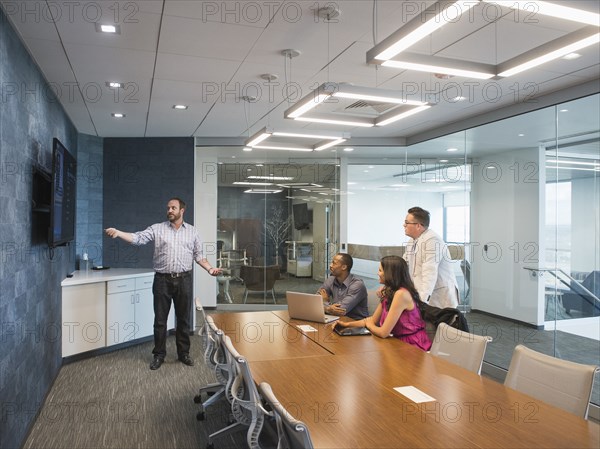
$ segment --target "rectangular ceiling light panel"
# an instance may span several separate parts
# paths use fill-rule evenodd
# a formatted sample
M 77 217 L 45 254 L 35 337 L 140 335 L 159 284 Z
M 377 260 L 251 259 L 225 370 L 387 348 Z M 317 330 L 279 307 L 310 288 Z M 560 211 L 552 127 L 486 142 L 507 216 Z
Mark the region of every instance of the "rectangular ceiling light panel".
M 410 70 L 480 79 L 489 79 L 495 77 L 508 77 L 525 71 L 589 46 L 597 44 L 600 40 L 600 15 L 570 7 L 543 1 L 508 1 L 486 0 L 463 2 L 439 0 L 367 52 L 367 63 L 406 70 Z M 553 41 L 523 53 L 512 59 L 496 65 L 489 65 L 468 61 L 427 55 L 405 54 L 406 50 L 444 25 L 455 26 L 458 19 L 472 8 L 481 3 L 495 4 L 503 7 L 521 10 L 531 15 L 539 14 L 580 23 L 588 26 Z

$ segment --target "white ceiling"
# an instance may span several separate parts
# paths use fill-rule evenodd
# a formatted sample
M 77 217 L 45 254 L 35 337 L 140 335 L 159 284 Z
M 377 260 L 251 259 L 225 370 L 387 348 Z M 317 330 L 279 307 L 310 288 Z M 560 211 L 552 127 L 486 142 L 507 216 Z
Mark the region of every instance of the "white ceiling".
M 79 132 L 104 137 L 194 136 L 200 138 L 228 137 L 241 141 L 267 124 L 276 129 L 326 129 L 349 132 L 353 138 L 415 140 L 418 136 L 482 114 L 600 78 L 599 45 L 580 50 L 581 57 L 572 61 L 558 60 L 509 78 L 485 81 L 462 78 L 441 79 L 429 74 L 366 65 L 366 52 L 414 16 L 415 12 L 435 2 L 417 2 L 354 0 L 332 2 L 298 1 L 257 2 L 227 1 L 212 2 L 168 0 L 68 2 L 64 1 L 0 0 L 7 14 L 49 82 L 58 90 L 60 101 Z M 414 52 L 496 64 L 582 27 L 578 23 L 536 15 L 528 16 L 501 9 L 502 17 L 495 22 L 491 17 L 496 8 L 476 6 L 472 17 L 463 17 L 459 23 L 447 25 L 410 49 Z M 295 101 L 326 81 L 397 90 L 438 102 L 433 108 L 388 126 L 368 129 L 302 124 L 283 118 L 283 113 L 293 102 L 283 96 L 286 84 L 297 87 Z M 504 128 L 498 130 L 498 139 L 473 140 L 465 145 L 473 151 L 503 143 L 510 137 Z M 338 5 L 341 14 L 329 22 L 314 11 L 320 5 Z M 555 2 L 597 13 L 600 8 L 598 0 Z M 120 24 L 120 35 L 96 33 L 95 22 Z M 382 146 L 356 156 L 384 158 L 391 149 Z M 285 49 L 299 50 L 301 56 L 287 61 L 281 52 Z M 118 92 L 105 86 L 106 81 L 124 82 L 126 87 Z M 279 76 L 271 85 L 260 77 L 266 73 Z M 538 130 L 536 140 L 554 136 L 547 130 Z M 125 112 L 126 118 L 117 120 L 111 117 L 111 112 Z M 190 108 L 184 112 L 173 109 L 174 104 L 186 104 Z M 458 103 L 452 99 L 459 94 L 468 98 Z M 244 103 L 242 96 L 256 97 L 255 101 Z M 78 86 L 70 96 L 72 83 Z

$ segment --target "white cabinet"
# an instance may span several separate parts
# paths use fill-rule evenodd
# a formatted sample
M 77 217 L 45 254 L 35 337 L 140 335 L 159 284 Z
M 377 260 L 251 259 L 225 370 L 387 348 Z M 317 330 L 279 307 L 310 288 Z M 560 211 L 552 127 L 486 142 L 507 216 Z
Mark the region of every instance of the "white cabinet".
M 138 331 L 135 319 L 135 299 L 136 295 L 135 288 L 135 278 L 111 281 L 107 282 L 106 310 L 107 342 L 107 346 L 132 340 L 141 337 L 137 335 Z
M 105 288 L 105 282 L 69 286 L 62 289 L 62 356 L 67 357 L 79 353 L 101 348 L 106 345 L 106 337 Z
M 154 316 L 152 286 L 154 277 L 148 276 L 107 282 L 106 310 L 107 318 L 106 322 L 107 332 L 107 346 L 137 339 L 153 335 Z M 171 307 L 167 328 L 171 330 L 174 326 L 174 309 Z
M 62 281 L 62 356 L 66 357 L 146 337 L 153 336 L 154 313 L 152 287 L 154 276 L 151 271 L 139 269 L 112 269 L 108 272 L 75 272 L 74 276 Z M 174 310 L 172 306 L 167 323 L 168 329 L 173 329 L 175 325 Z

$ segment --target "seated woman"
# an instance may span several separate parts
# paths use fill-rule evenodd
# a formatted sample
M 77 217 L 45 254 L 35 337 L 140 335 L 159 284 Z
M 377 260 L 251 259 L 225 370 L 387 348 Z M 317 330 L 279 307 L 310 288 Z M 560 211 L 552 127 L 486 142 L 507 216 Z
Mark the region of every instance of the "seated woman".
M 334 325 L 341 327 L 365 327 L 373 334 L 381 338 L 386 338 L 391 335 L 426 351 L 430 349 L 431 343 L 425 329 L 425 323 L 421 317 L 418 306 L 419 298 L 418 294 L 409 275 L 408 266 L 403 258 L 396 256 L 386 256 L 381 259 L 378 273 L 379 281 L 382 286 L 378 289 L 377 294 L 381 301 L 373 315 L 363 320 L 338 322 Z

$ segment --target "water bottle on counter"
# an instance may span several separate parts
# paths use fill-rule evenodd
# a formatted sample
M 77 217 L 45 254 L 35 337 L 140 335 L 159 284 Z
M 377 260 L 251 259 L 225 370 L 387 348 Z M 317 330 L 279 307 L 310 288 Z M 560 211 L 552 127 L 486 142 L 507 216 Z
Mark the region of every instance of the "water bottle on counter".
M 81 265 L 80 270 L 85 273 L 88 274 L 90 269 L 88 255 L 85 251 L 82 256 Z

